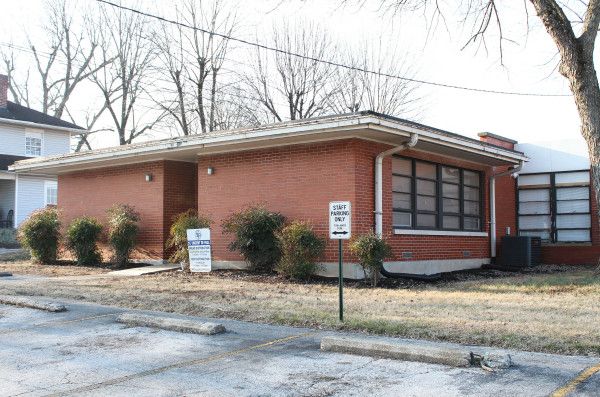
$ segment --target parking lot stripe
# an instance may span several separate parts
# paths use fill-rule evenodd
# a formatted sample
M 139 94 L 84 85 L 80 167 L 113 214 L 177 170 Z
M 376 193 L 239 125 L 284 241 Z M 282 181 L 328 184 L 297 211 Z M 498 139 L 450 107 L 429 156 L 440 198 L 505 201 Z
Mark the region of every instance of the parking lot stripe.
M 91 320 L 104 317 L 113 316 L 120 314 L 121 313 L 108 313 L 110 314 L 105 314 L 86 317 L 76 319 L 59 321 L 52 321 L 41 323 L 36 324 L 26 327 L 16 329 L 12 329 L 4 330 L 0 331 L 0 335 L 7 334 L 15 332 L 20 332 L 35 329 L 41 327 L 50 327 L 48 326 L 67 324 L 71 323 L 84 321 Z
M 594 366 L 592 366 L 579 373 L 579 374 L 565 385 L 555 391 L 551 395 L 551 397 L 566 397 L 577 388 L 577 386 L 589 379 L 593 375 L 600 371 L 600 362 Z
M 174 369 L 197 365 L 202 365 L 225 358 L 241 354 L 255 350 L 281 344 L 316 333 L 317 331 L 305 332 L 307 333 L 298 334 L 276 339 L 270 341 L 247 347 L 213 355 L 203 358 L 184 361 L 145 371 L 112 379 L 105 381 L 65 391 L 47 395 L 46 397 L 50 397 L 67 396 L 72 394 L 85 392 L 95 390 L 103 387 L 110 386 L 135 379 L 154 375 Z

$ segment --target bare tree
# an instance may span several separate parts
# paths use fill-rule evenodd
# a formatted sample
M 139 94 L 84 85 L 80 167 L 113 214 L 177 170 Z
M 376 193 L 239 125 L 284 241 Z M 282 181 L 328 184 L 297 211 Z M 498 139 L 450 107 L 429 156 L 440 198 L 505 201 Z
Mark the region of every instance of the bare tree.
M 414 116 L 418 110 L 417 106 L 419 99 L 416 95 L 417 84 L 408 81 L 390 77 L 390 75 L 398 75 L 407 76 L 411 74 L 410 67 L 405 59 L 398 56 L 395 48 L 384 45 L 380 39 L 378 43 L 364 43 L 358 47 L 350 47 L 341 54 L 341 62 L 350 68 L 343 68 L 339 67 L 335 69 L 334 83 L 337 87 L 334 94 L 330 98 L 331 108 L 337 113 L 356 112 L 362 110 L 370 110 L 395 116 L 408 115 Z
M 149 92 L 152 86 L 151 63 L 156 55 L 154 46 L 149 37 L 152 33 L 148 20 L 142 16 L 107 7 L 101 7 L 100 21 L 107 28 L 100 31 L 102 36 L 100 54 L 100 64 L 106 65 L 90 77 L 102 93 L 104 103 L 118 136 L 120 145 L 130 144 L 134 140 L 150 130 L 164 117 L 164 112 L 157 112 L 152 108 L 144 107 L 142 103 L 144 99 L 150 100 Z
M 30 92 L 29 85 L 29 71 L 28 69 L 23 79 L 18 84 L 15 75 L 16 70 L 15 67 L 15 59 L 14 52 L 3 52 L 2 55 L 9 83 L 9 90 L 15 103 L 30 107 L 29 92 Z
M 217 89 L 220 72 L 224 64 L 229 47 L 229 38 L 200 31 L 200 27 L 211 32 L 218 32 L 225 36 L 231 36 L 236 26 L 236 15 L 225 8 L 220 0 L 214 1 L 210 7 L 206 7 L 203 3 L 192 0 L 186 0 L 181 17 L 186 24 L 194 29 L 186 31 L 183 36 L 184 47 L 189 49 L 187 54 L 191 61 L 188 68 L 188 77 L 195 86 L 195 108 L 200 124 L 200 129 L 203 133 L 212 131 L 216 128 L 215 113 L 217 102 Z
M 103 63 L 97 63 L 92 67 L 92 62 L 97 54 L 98 42 L 97 27 L 87 10 L 74 12 L 69 8 L 66 0 L 48 0 L 46 4 L 47 21 L 42 31 L 49 42 L 45 44 L 33 42 L 29 37 L 29 51 L 32 55 L 36 71 L 40 81 L 41 112 L 60 118 L 62 117 L 68 102 L 78 85 L 107 64 L 110 59 Z M 4 54 L 3 58 L 8 72 L 12 95 L 16 102 L 30 106 L 29 93 L 29 69 L 25 75 L 25 80 L 18 82 L 14 73 L 16 67 L 14 57 Z
M 216 110 L 218 106 L 223 67 L 226 61 L 229 48 L 229 38 L 211 33 L 217 32 L 225 36 L 231 36 L 236 26 L 236 15 L 226 7 L 222 1 L 216 0 L 208 7 L 206 3 L 193 0 L 184 0 L 181 7 L 176 8 L 176 19 L 186 26 L 163 23 L 154 41 L 159 50 L 159 71 L 169 77 L 165 88 L 169 94 L 165 100 L 157 101 L 158 106 L 164 109 L 177 123 L 184 136 L 199 130 L 203 133 L 212 131 L 217 128 Z
M 246 75 L 244 79 L 249 93 L 256 98 L 267 112 L 270 120 L 281 121 L 287 119 L 294 120 L 307 118 L 331 112 L 330 99 L 337 89 L 330 79 L 334 76 L 334 66 L 315 60 L 318 59 L 333 59 L 336 49 L 330 38 L 322 28 L 312 24 L 301 23 L 296 26 L 285 25 L 273 28 L 272 45 L 282 51 L 273 54 L 258 48 L 255 53 L 256 59 L 251 72 Z M 301 54 L 306 57 L 299 57 L 292 54 Z

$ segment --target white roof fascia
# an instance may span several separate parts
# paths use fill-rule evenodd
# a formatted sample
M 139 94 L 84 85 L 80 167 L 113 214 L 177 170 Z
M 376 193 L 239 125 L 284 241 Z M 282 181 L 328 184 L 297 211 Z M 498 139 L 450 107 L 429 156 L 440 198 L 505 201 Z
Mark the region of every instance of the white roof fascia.
M 325 132 L 342 131 L 349 131 L 366 128 L 383 131 L 402 137 L 408 137 L 412 133 L 418 133 L 421 140 L 448 146 L 478 154 L 501 159 L 508 162 L 526 161 L 527 157 L 522 154 L 501 148 L 493 147 L 474 141 L 454 137 L 438 132 L 411 127 L 396 121 L 383 119 L 375 116 L 368 115 L 336 120 L 316 120 L 311 122 L 280 126 L 275 126 L 244 129 L 238 131 L 202 136 L 196 135 L 138 144 L 131 147 L 116 147 L 104 149 L 88 154 L 74 154 L 59 156 L 42 161 L 35 161 L 22 160 L 9 167 L 10 170 L 20 172 L 47 167 L 63 166 L 79 164 L 83 165 L 93 162 L 117 157 L 121 159 L 131 157 L 156 153 L 188 150 L 192 148 L 203 149 L 203 148 L 255 141 L 268 140 L 290 136 L 295 137 Z M 278 146 L 277 143 L 269 146 Z
M 398 122 L 376 119 L 371 124 L 390 128 L 392 133 L 398 129 L 398 125 L 401 125 L 403 130 L 413 133 L 419 134 L 419 141 L 423 140 L 435 143 L 443 142 L 448 146 L 478 154 L 488 154 L 494 157 L 513 162 L 517 159 L 520 161 L 528 161 L 528 157 L 520 152 L 516 152 L 504 149 L 500 147 L 485 145 L 485 144 L 455 137 L 438 132 L 415 128 Z

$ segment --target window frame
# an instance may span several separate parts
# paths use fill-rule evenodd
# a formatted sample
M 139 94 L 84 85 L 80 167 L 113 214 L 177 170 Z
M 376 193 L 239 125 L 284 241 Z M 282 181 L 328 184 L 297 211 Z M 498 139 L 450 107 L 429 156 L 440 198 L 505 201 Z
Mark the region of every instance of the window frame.
M 43 155 L 43 133 L 39 132 L 29 131 L 25 131 L 25 155 L 33 157 L 39 157 Z M 32 148 L 38 148 L 37 144 L 35 146 L 28 142 L 29 139 L 31 143 L 32 138 L 33 139 L 39 140 L 39 153 L 34 153 L 29 150 Z
M 396 173 L 392 171 L 391 176 L 409 178 L 411 187 L 410 196 L 411 210 L 394 207 L 393 194 L 408 194 L 393 189 L 393 182 L 391 191 L 392 197 L 392 230 L 415 230 L 461 232 L 483 232 L 485 228 L 484 197 L 484 175 L 482 171 L 436 162 L 397 155 L 393 155 L 391 159 L 395 158 L 410 161 L 411 167 L 411 175 Z M 417 177 L 417 162 L 429 164 L 435 166 L 436 179 L 425 177 Z M 417 192 L 417 180 L 435 182 L 435 195 L 421 194 Z M 435 197 L 435 210 L 418 210 L 417 201 L 418 196 Z M 411 218 L 411 226 L 394 225 L 393 218 L 394 213 L 409 213 Z M 443 181 L 442 172 L 443 167 L 459 170 L 458 182 Z M 449 212 L 444 212 L 443 203 L 445 198 L 459 201 L 459 208 L 457 213 Z M 419 214 L 435 216 L 435 227 L 418 226 L 418 218 Z M 444 197 L 443 188 L 444 184 L 458 186 L 458 198 Z M 444 216 L 452 216 L 460 218 L 458 228 L 443 227 Z M 478 215 L 465 214 L 465 200 L 471 202 L 478 202 Z M 478 200 L 466 200 L 464 193 L 465 187 L 475 188 L 479 190 Z M 478 185 L 465 185 L 464 171 L 475 173 L 478 177 Z M 465 228 L 465 218 L 479 219 L 479 227 L 475 229 Z
M 544 244 L 587 244 L 592 242 L 592 199 L 591 190 L 592 186 L 591 173 L 590 169 L 579 169 L 575 170 L 547 172 L 525 173 L 519 175 L 519 177 L 530 175 L 549 175 L 550 185 L 546 187 L 541 187 L 537 186 L 530 188 L 519 187 L 518 178 L 515 180 L 516 188 L 516 225 L 518 235 L 521 235 L 520 217 L 543 216 L 550 216 L 549 240 L 542 239 Z M 557 190 L 563 188 L 576 188 L 586 187 L 588 193 L 587 197 L 588 205 L 587 212 L 569 213 L 558 213 L 558 201 L 576 201 L 578 200 L 557 200 Z M 522 190 L 549 190 L 549 214 L 520 214 L 521 201 L 518 193 Z M 590 219 L 590 227 L 557 227 L 557 217 L 562 215 L 587 215 Z M 556 175 L 561 174 L 580 173 L 585 172 L 590 174 L 589 182 L 585 183 L 578 183 L 560 186 L 556 186 Z M 563 230 L 588 230 L 589 240 L 583 241 L 558 241 L 558 232 Z M 528 232 L 546 231 L 549 229 L 523 229 L 523 231 Z

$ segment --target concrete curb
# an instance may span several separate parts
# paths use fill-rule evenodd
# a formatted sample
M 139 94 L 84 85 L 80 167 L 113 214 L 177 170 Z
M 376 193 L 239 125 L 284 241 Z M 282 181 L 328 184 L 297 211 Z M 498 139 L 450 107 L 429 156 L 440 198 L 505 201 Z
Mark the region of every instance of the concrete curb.
M 225 332 L 225 327 L 221 324 L 191 320 L 151 315 L 132 313 L 123 313 L 116 318 L 117 322 L 132 326 L 138 326 L 156 328 L 172 331 L 206 335 L 212 335 Z
M 53 303 L 32 298 L 27 297 L 5 296 L 0 296 L 0 304 L 5 304 L 48 311 L 49 312 L 62 312 L 67 311 L 67 307 L 61 304 Z
M 326 351 L 345 353 L 410 361 L 445 365 L 457 367 L 467 367 L 471 366 L 471 351 L 463 351 L 446 347 L 439 347 L 426 344 L 406 343 L 399 341 L 385 341 L 366 338 L 357 338 L 328 336 L 321 339 L 321 350 Z

